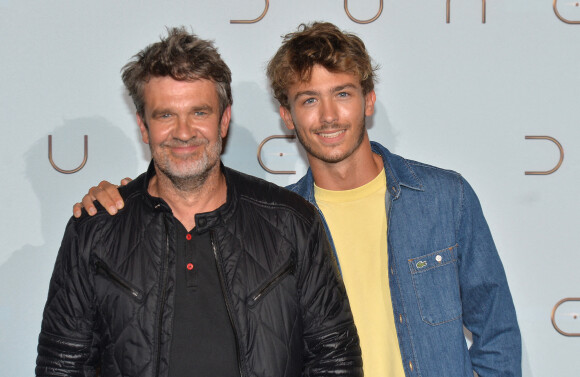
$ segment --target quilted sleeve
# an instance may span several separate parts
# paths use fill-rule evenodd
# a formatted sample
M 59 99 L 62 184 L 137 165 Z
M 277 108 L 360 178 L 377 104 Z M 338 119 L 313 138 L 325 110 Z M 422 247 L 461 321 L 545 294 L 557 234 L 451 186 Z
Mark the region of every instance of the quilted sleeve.
M 80 238 L 76 226 L 78 222 L 71 219 L 68 224 L 56 261 L 49 288 L 48 296 L 44 311 L 38 346 L 38 354 L 36 364 L 36 376 L 87 376 L 96 375 L 95 368 L 95 350 L 93 346 L 93 315 L 91 274 L 88 270 L 88 264 L 82 250 Z
M 343 283 L 338 270 L 336 262 L 320 219 L 316 215 L 316 220 L 311 229 L 305 246 L 304 259 L 300 261 L 298 275 L 304 326 L 304 350 L 305 359 L 303 376 L 362 376 L 362 361 L 359 341 L 357 333 Z

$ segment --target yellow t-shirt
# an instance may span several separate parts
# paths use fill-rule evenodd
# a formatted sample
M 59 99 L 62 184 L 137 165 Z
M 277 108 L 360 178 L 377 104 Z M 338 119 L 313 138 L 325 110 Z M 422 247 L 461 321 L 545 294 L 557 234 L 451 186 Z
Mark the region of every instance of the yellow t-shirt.
M 395 325 L 388 279 L 387 232 L 387 217 L 385 208 L 386 178 L 384 168 L 377 177 L 363 186 L 350 190 L 338 191 L 326 190 L 315 186 L 315 199 L 327 222 L 335 245 L 343 277 L 361 344 L 364 374 L 368 377 L 405 377 Z

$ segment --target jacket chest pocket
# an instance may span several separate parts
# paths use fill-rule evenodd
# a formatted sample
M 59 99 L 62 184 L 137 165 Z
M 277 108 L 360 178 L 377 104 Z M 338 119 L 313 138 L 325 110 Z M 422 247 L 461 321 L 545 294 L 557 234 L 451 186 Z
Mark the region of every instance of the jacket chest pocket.
M 414 288 L 422 320 L 431 325 L 436 325 L 455 320 L 460 318 L 462 311 L 456 257 L 457 245 L 408 260 Z
M 280 284 L 285 279 L 290 276 L 294 274 L 295 266 L 294 261 L 288 261 L 279 269 L 263 284 L 262 284 L 255 290 L 250 294 L 248 306 L 253 307 L 259 302 L 270 292 Z
M 107 281 L 111 283 L 119 290 L 123 292 L 131 298 L 138 302 L 142 302 L 144 293 L 114 271 L 106 264 L 100 259 L 95 259 L 94 264 L 97 277 L 102 277 Z

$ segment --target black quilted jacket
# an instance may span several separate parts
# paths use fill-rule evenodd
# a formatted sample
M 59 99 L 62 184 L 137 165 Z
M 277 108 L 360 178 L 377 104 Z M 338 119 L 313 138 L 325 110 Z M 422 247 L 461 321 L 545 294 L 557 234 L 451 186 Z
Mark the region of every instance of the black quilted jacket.
M 262 180 L 223 167 L 228 187 L 227 202 L 215 211 L 196 215 L 196 227 L 209 230 L 226 304 L 235 333 L 240 375 L 245 376 L 362 376 L 360 348 L 344 288 L 331 253 L 322 224 L 314 208 L 297 195 Z M 92 376 L 100 372 L 100 376 L 168 376 L 168 360 L 173 328 L 175 281 L 175 241 L 171 210 L 163 200 L 147 195 L 148 180 L 155 172 L 151 165 L 149 171 L 121 189 L 126 205 L 116 216 L 110 216 L 101 209 L 96 216 L 70 220 L 56 261 L 45 308 L 39 339 L 36 376 Z

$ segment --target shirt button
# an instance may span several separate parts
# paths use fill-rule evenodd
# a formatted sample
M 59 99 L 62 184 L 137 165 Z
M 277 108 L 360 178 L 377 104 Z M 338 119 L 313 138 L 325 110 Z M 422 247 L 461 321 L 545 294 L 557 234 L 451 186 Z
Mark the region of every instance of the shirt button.
M 411 361 L 409 361 L 409 367 L 412 373 L 413 369 L 413 365 Z
M 186 267 L 187 267 L 188 270 L 192 270 L 194 267 L 195 266 L 191 263 L 188 263 Z
M 400 323 L 403 323 L 403 319 L 401 313 L 399 316 Z
M 187 234 L 186 237 L 186 238 L 188 241 L 192 239 L 192 238 L 191 234 Z
M 442 261 L 442 257 L 441 255 L 437 255 L 436 258 L 435 258 L 438 263 L 441 263 Z

